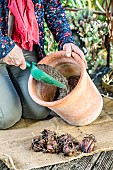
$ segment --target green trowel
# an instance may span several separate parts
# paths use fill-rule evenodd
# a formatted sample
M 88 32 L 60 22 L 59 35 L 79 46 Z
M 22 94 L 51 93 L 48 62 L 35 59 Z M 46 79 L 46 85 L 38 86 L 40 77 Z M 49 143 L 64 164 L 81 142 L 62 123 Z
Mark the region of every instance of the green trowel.
M 54 86 L 58 86 L 57 87 L 66 89 L 67 88 L 66 83 L 68 82 L 65 82 L 67 81 L 66 78 L 58 72 L 57 73 L 58 77 L 63 77 L 63 80 L 65 79 L 66 81 L 63 81 L 63 84 L 61 81 L 60 81 L 54 78 L 41 69 L 40 69 L 36 66 L 39 64 L 33 63 L 35 62 L 29 63 L 27 60 L 26 63 L 27 68 L 31 69 L 30 70 L 30 72 L 34 79 L 36 79 L 36 80 L 44 82 Z M 56 69 L 53 68 L 52 71 L 56 73 Z M 41 65 L 40 63 L 39 65 Z

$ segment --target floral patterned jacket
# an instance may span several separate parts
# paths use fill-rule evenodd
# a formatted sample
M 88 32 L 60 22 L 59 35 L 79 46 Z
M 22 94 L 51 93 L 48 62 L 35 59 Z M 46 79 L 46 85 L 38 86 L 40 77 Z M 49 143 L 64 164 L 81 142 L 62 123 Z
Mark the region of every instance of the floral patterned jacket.
M 59 47 L 59 49 L 62 49 L 64 43 L 74 43 L 74 38 L 72 35 L 72 33 L 64 11 L 61 4 L 60 0 L 32 0 L 34 4 L 35 12 L 35 14 L 39 28 L 39 39 L 41 52 L 43 57 L 45 56 L 44 51 L 44 18 L 55 39 L 58 43 Z M 0 0 L 0 59 L 4 57 L 12 50 L 15 45 L 15 42 L 11 39 L 8 36 L 8 16 L 9 12 L 8 7 L 7 0 Z

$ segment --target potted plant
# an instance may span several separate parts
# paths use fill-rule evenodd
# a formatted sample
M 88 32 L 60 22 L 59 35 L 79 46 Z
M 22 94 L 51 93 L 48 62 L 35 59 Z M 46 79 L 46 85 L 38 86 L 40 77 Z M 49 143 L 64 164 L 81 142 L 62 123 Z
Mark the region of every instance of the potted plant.
M 81 126 L 86 125 L 92 122 L 98 117 L 101 112 L 103 104 L 102 96 L 101 95 L 92 81 L 88 74 L 84 63 L 80 56 L 75 53 L 72 53 L 72 57 L 66 57 L 65 55 L 65 51 L 59 51 L 51 54 L 42 59 L 38 64 L 46 64 L 51 66 L 55 68 L 62 74 L 67 78 L 71 77 L 72 76 L 78 76 L 80 77 L 77 84 L 71 92 L 60 100 L 53 101 L 56 91 L 56 87 L 48 84 L 37 81 L 31 76 L 30 77 L 28 83 L 28 87 L 29 93 L 32 99 L 37 103 L 43 106 L 45 106 L 49 108 L 55 112 L 67 122 L 72 125 Z

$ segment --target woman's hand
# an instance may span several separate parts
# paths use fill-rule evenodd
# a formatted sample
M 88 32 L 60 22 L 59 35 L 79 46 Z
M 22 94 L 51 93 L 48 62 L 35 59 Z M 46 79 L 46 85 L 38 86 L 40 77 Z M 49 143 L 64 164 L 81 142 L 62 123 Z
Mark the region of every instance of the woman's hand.
M 87 69 L 87 63 L 85 59 L 84 53 L 80 50 L 78 46 L 77 46 L 72 43 L 67 43 L 63 45 L 63 50 L 67 52 L 66 53 L 67 57 L 71 57 L 71 53 L 74 52 L 78 54 L 84 62 L 86 66 Z
M 2 59 L 3 61 L 4 62 L 9 65 L 14 65 L 18 67 L 19 66 L 22 70 L 26 69 L 26 65 L 24 56 L 21 48 L 16 45 L 15 46 L 7 55 L 8 56 L 6 56 Z

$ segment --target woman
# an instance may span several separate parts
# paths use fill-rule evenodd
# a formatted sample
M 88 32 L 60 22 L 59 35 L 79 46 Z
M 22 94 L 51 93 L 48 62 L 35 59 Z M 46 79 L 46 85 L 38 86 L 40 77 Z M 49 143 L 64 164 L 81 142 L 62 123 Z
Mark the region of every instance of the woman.
M 30 72 L 26 67 L 25 60 L 32 62 L 38 62 L 41 58 L 45 57 L 44 50 L 44 18 L 48 25 L 48 26 L 57 42 L 59 46 L 59 50 L 64 49 L 66 52 L 67 57 L 70 57 L 72 51 L 76 52 L 80 55 L 84 62 L 86 62 L 83 53 L 74 43 L 74 39 L 73 37 L 63 9 L 60 0 L 19 0 L 21 1 L 15 0 L 1 0 L 0 3 L 0 64 L 0 129 L 6 129 L 12 126 L 19 121 L 22 116 L 26 118 L 37 119 L 37 120 L 46 118 L 50 113 L 52 111 L 45 107 L 39 105 L 34 102 L 31 98 L 28 93 L 27 85 Z

